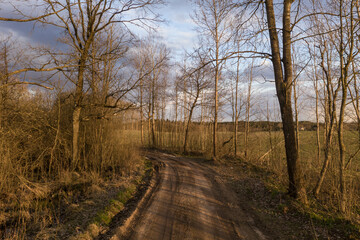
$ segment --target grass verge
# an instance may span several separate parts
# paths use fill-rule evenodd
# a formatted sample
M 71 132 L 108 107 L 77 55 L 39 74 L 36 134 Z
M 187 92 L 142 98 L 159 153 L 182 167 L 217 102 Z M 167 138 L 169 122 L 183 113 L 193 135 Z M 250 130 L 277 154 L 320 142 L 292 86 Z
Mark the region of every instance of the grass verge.
M 69 240 L 80 240 L 93 239 L 97 237 L 101 234 L 109 230 L 109 227 L 116 217 L 122 217 L 118 216 L 124 209 L 127 203 L 135 198 L 138 191 L 142 191 L 144 185 L 147 185 L 152 176 L 153 172 L 153 167 L 152 162 L 148 160 L 144 160 L 144 167 L 141 174 L 136 178 L 118 191 L 114 197 L 108 200 L 107 204 L 97 211 L 95 215 L 90 222 L 86 226 L 85 230 L 70 237 Z
M 236 192 L 241 206 L 251 213 L 259 226 L 272 232 L 277 236 L 277 239 L 360 239 L 360 226 L 343 218 L 340 214 L 322 209 L 321 206 L 316 204 L 316 200 L 308 196 L 308 204 L 306 205 L 290 198 L 286 193 L 286 189 L 279 184 L 275 174 L 265 168 L 254 165 L 248 162 L 235 159 L 226 159 L 217 164 L 210 163 L 209 166 L 215 170 L 228 186 Z

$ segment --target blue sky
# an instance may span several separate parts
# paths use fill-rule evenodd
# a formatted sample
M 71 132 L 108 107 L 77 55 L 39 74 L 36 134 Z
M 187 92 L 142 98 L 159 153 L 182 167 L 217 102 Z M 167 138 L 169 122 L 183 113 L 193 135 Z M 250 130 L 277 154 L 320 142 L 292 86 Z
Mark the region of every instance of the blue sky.
M 190 16 L 194 12 L 195 7 L 190 0 L 165 0 L 167 4 L 157 7 L 154 11 L 160 14 L 164 22 L 158 23 L 157 29 L 157 33 L 161 38 L 164 44 L 166 44 L 171 51 L 172 61 L 180 61 L 184 54 L 184 51 L 190 51 L 197 45 L 198 41 L 197 33 L 195 29 L 196 27 Z M 27 43 L 34 45 L 41 44 L 48 44 L 54 46 L 59 35 L 59 30 L 53 27 L 41 27 L 39 24 L 34 27 L 34 23 L 25 23 L 3 22 L 0 21 L 0 33 L 11 33 L 16 41 L 21 41 L 24 47 Z M 274 95 L 274 94 L 272 84 L 260 84 L 257 88 L 255 83 L 254 87 L 258 89 L 259 93 L 269 95 L 271 99 Z M 0 6 L 2 15 L 5 11 L 8 17 L 11 16 L 10 6 L 2 3 Z M 141 29 L 131 26 L 129 26 L 131 30 L 140 35 L 145 36 L 148 34 Z M 25 8 L 29 11 L 30 8 Z
M 180 61 L 184 54 L 184 50 L 191 51 L 198 43 L 197 33 L 195 30 L 196 26 L 190 16 L 194 11 L 195 7 L 190 0 L 166 0 L 166 4 L 155 9 L 155 11 L 159 13 L 165 21 L 157 24 L 157 33 L 161 38 L 164 43 L 171 49 L 172 61 Z M 21 41 L 23 48 L 27 43 L 34 44 L 49 44 L 54 46 L 59 35 L 59 31 L 53 27 L 48 27 L 44 28 L 37 24 L 35 28 L 33 23 L 21 23 L 1 22 L 0 20 L 0 36 L 6 33 L 11 33 L 16 41 Z M 271 99 L 271 102 L 275 100 L 275 92 L 273 83 L 254 83 L 255 94 L 263 97 L 262 102 Z M 2 16 L 11 16 L 9 5 L 7 5 L 2 2 L 0 6 L 0 11 Z M 271 79 L 273 75 L 271 67 L 264 69 L 262 69 L 260 74 L 268 79 Z M 147 33 L 138 29 L 131 27 L 134 32 L 146 35 Z
M 189 0 L 168 0 L 166 5 L 159 9 L 160 14 L 162 15 L 166 22 L 161 24 L 158 30 L 160 35 L 164 38 L 165 42 L 172 50 L 174 54 L 181 54 L 182 50 L 185 49 L 190 50 L 196 44 L 197 40 L 195 29 L 195 25 L 192 20 L 190 16 L 192 13 L 194 8 Z
M 157 31 L 159 35 L 163 38 L 163 42 L 172 50 L 173 55 L 181 54 L 184 48 L 185 49 L 191 50 L 196 43 L 197 39 L 195 29 L 195 24 L 193 23 L 189 14 L 193 12 L 193 6 L 189 0 L 166 0 L 166 4 L 158 7 L 154 10 L 159 13 L 165 21 L 158 24 Z M 49 44 L 54 45 L 59 35 L 59 33 L 57 29 L 53 27 L 41 27 L 39 24 L 34 27 L 34 23 L 26 23 L 4 22 L 0 22 L 0 31 L 1 35 L 8 34 L 10 33 L 16 40 L 24 43 L 39 44 Z M 2 2 L 0 6 L 0 11 L 3 17 L 11 17 L 11 5 Z M 143 32 L 138 29 L 131 27 L 136 33 Z

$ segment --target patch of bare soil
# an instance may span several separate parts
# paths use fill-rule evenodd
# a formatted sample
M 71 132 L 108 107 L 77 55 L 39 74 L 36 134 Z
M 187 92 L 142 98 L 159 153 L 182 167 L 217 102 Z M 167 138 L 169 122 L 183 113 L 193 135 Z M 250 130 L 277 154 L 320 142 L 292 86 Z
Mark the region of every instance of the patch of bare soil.
M 267 230 L 274 238 L 269 239 L 360 239 L 360 233 L 358 234 L 354 231 L 348 231 L 340 222 L 338 226 L 325 226 L 326 222 L 321 223 L 312 219 L 305 209 L 306 207 L 291 199 L 284 193 L 280 191 L 269 188 L 269 182 L 272 178 L 270 173 L 244 162 L 236 160 L 225 160 L 221 163 L 203 162 L 203 164 L 212 169 L 217 173 L 216 178 L 216 182 L 222 182 L 236 193 L 237 202 L 246 212 L 252 216 L 258 228 Z

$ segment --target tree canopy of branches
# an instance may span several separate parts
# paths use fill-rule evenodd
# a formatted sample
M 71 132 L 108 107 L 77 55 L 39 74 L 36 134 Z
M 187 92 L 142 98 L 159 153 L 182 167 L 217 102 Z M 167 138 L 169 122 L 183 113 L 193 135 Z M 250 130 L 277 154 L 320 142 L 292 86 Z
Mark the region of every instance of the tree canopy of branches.
M 36 8 L 44 12 L 34 16 L 16 8 L 17 15 L 13 18 L 0 18 L 3 21 L 9 21 L 22 22 L 35 21 L 47 25 L 58 28 L 63 32 L 66 38 L 65 42 L 69 47 L 71 52 L 70 61 L 75 68 L 60 67 L 63 72 L 70 71 L 75 73 L 75 77 L 71 76 L 71 79 L 75 86 L 74 96 L 73 127 L 73 151 L 72 168 L 76 169 L 79 159 L 79 136 L 81 116 L 81 111 L 83 107 L 85 76 L 86 72 L 91 63 L 91 59 L 97 59 L 114 51 L 118 47 L 115 45 L 96 56 L 92 56 L 91 50 L 94 48 L 100 34 L 117 24 L 122 28 L 127 29 L 129 24 L 137 25 L 143 27 L 149 27 L 151 23 L 157 20 L 157 16 L 151 11 L 151 7 L 162 2 L 159 0 L 131 0 L 125 1 L 109 0 L 101 0 L 95 1 L 89 0 L 83 1 L 79 0 L 73 1 L 68 0 L 64 1 L 55 1 L 43 0 L 38 2 Z M 50 53 L 51 58 L 61 54 Z M 64 59 L 55 59 L 54 62 L 60 62 Z M 43 67 L 38 69 L 25 69 L 28 70 L 43 70 Z M 58 65 L 50 70 L 59 69 Z

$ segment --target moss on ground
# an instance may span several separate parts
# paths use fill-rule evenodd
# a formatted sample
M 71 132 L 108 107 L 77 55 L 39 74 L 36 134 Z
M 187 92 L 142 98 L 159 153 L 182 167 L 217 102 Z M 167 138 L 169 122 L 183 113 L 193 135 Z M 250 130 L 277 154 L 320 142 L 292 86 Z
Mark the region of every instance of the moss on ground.
M 129 200 L 132 199 L 137 192 L 139 186 L 145 182 L 152 174 L 153 166 L 152 162 L 148 160 L 144 160 L 144 166 L 141 174 L 134 179 L 128 184 L 117 192 L 114 198 L 110 199 L 106 205 L 101 209 L 97 212 L 95 216 L 88 226 L 85 231 L 70 238 L 74 240 L 92 239 L 108 228 L 115 216 L 123 210 Z

